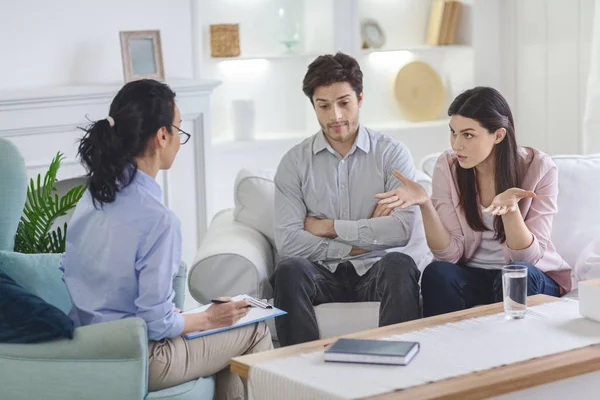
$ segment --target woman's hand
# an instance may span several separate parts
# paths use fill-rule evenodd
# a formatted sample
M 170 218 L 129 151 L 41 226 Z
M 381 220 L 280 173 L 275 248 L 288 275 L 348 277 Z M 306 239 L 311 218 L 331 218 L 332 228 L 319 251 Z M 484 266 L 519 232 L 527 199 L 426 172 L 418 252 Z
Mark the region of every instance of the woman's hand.
M 212 304 L 206 311 L 211 329 L 230 326 L 234 324 L 249 313 L 249 303 L 246 299 L 238 301 L 232 301 L 222 304 Z
M 392 174 L 402 182 L 404 186 L 389 192 L 377 194 L 374 197 L 381 199 L 378 203 L 378 205 L 383 205 L 389 209 L 396 208 L 403 209 L 413 205 L 421 205 L 429 201 L 429 197 L 423 187 L 419 184 L 405 177 L 396 170 Z
M 500 216 L 517 211 L 519 201 L 524 198 L 533 198 L 536 196 L 534 192 L 525 190 L 518 188 L 511 188 L 500 194 L 495 197 L 492 202 L 491 205 L 483 210 L 484 213 L 488 213 L 495 216 Z

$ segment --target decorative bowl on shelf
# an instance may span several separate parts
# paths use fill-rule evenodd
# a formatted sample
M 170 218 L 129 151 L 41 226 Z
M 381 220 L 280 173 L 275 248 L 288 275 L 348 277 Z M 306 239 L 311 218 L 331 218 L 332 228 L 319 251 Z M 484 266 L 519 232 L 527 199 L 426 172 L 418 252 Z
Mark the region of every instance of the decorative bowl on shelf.
M 401 68 L 397 74 L 395 82 L 395 95 L 401 109 L 407 119 L 411 121 L 430 121 L 439 118 L 445 99 L 444 88 L 440 77 L 434 69 L 426 63 L 421 61 L 415 61 L 407 64 Z

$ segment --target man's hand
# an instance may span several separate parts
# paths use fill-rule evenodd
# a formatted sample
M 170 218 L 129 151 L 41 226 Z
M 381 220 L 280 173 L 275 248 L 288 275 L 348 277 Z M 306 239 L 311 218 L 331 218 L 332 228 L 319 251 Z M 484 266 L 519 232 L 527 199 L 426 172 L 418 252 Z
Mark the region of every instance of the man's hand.
M 334 226 L 334 221 L 329 219 L 321 219 L 313 217 L 306 217 L 304 223 L 304 230 L 316 236 L 335 239 L 337 236 Z
M 387 204 L 380 204 L 379 201 L 371 217 L 372 218 L 383 217 L 388 216 L 395 210 L 392 208 L 387 207 Z
M 368 252 L 369 251 L 362 248 L 354 246 L 353 246 L 351 251 L 350 256 L 355 256 L 364 254 Z

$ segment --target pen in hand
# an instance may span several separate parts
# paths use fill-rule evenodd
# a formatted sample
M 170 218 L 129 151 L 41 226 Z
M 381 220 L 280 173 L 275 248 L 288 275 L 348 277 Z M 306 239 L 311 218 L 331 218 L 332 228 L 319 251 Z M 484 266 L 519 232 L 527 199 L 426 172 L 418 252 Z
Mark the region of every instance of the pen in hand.
M 213 299 L 212 298 L 211 303 L 216 304 L 224 304 L 228 303 L 232 301 L 231 299 L 223 300 L 225 299 Z M 253 306 L 249 304 L 247 307 L 249 308 Z
M 212 298 L 211 303 L 218 304 L 224 304 L 230 302 L 230 300 L 213 299 Z

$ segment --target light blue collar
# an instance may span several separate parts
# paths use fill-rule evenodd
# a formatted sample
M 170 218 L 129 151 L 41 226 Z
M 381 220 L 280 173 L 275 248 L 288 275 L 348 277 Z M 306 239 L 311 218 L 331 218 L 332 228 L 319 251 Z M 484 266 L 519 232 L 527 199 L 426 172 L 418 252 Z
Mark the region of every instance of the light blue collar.
M 356 140 L 348 154 L 348 155 L 353 154 L 357 147 L 368 154 L 370 151 L 370 142 L 368 133 L 365 127 L 359 124 L 359 128 Z M 338 154 L 331 146 L 325 137 L 325 135 L 321 129 L 315 136 L 313 144 L 313 154 L 316 154 L 326 149 L 333 154 Z
M 144 172 L 138 169 L 134 178 L 133 182 L 140 185 L 150 192 L 152 196 L 161 201 L 163 194 L 162 189 L 156 180 Z

